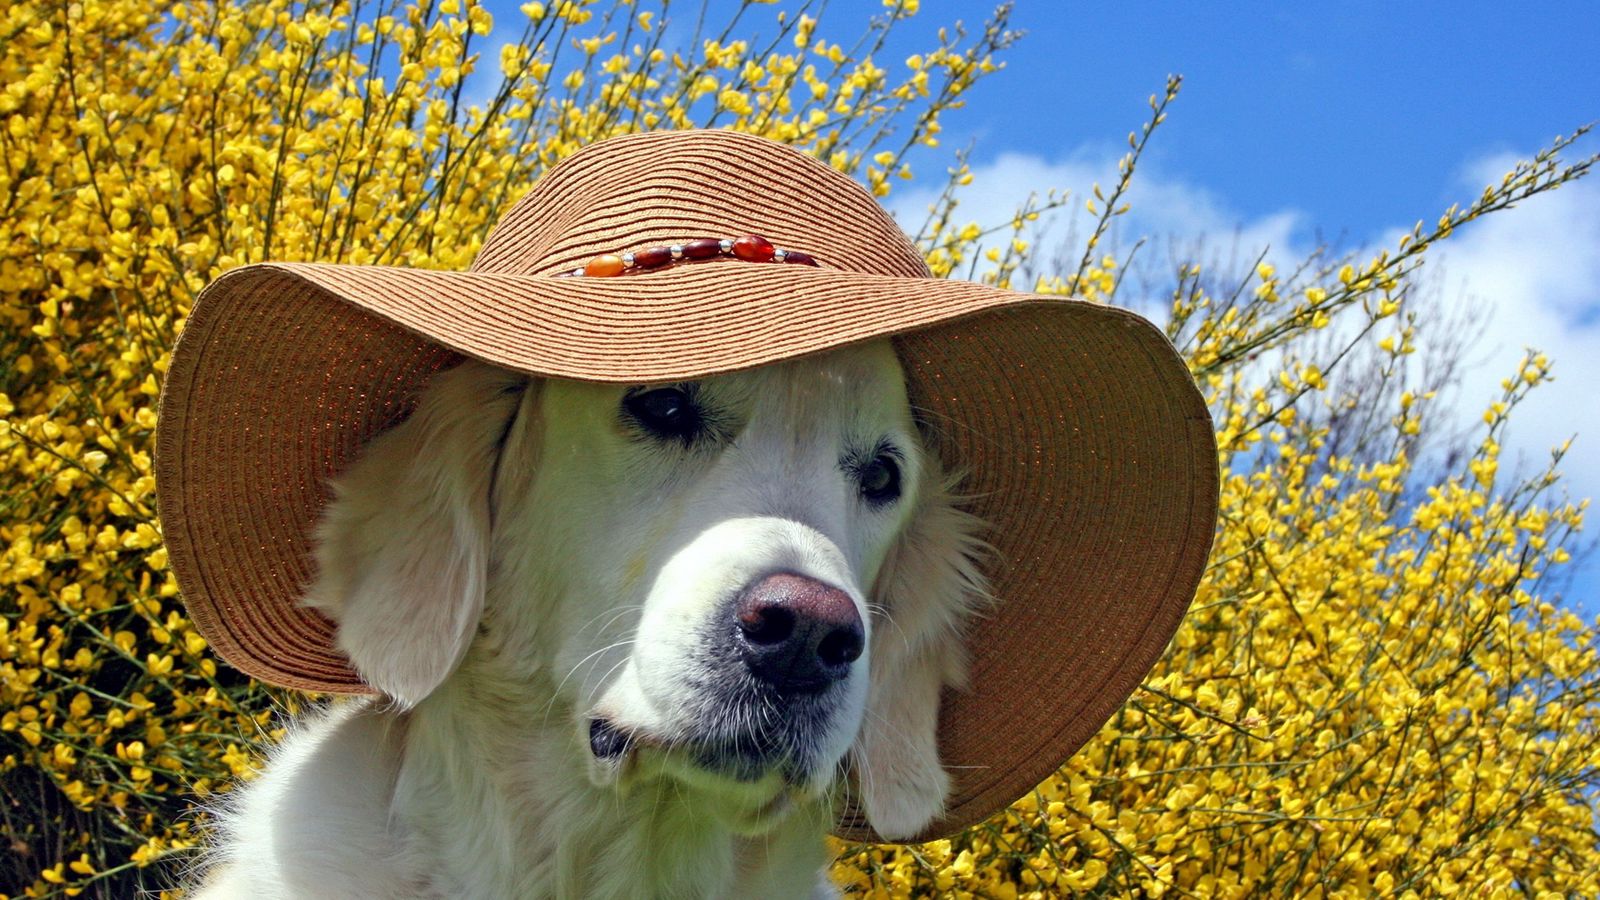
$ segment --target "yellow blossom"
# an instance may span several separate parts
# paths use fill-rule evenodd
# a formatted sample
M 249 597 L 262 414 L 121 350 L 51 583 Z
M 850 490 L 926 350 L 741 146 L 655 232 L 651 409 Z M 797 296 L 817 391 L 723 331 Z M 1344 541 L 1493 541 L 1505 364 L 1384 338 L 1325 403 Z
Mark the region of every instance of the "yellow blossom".
M 198 289 L 231 267 L 268 258 L 465 269 L 502 209 L 502 198 L 581 146 L 634 128 L 735 127 L 791 142 L 884 195 L 909 178 L 901 147 L 937 147 L 943 121 L 1004 51 L 1005 13 L 991 29 L 935 29 L 922 45 L 895 31 L 893 72 L 846 49 L 873 46 L 919 5 L 891 1 L 892 15 L 821 23 L 819 8 L 795 16 L 791 40 L 759 41 L 737 29 L 696 49 L 668 14 L 568 0 L 520 6 L 534 30 L 473 71 L 494 20 L 478 0 L 407 1 L 381 10 L 325 4 L 14 0 L 0 53 L 0 195 L 0 461 L 0 762 L 14 804 L 0 884 L 23 893 L 132 895 L 143 867 L 183 858 L 195 841 L 188 797 L 248 778 L 275 733 L 274 710 L 299 704 L 218 666 L 182 609 L 156 515 L 151 460 L 160 381 Z M 1427 385 L 1376 372 L 1370 433 L 1331 433 L 1347 367 L 1306 337 L 1340 318 L 1395 316 L 1417 255 L 1505 198 L 1575 177 L 1543 155 L 1429 231 L 1420 225 L 1389 255 L 1279 281 L 1278 271 L 1238 271 L 1214 273 L 1180 260 L 1166 326 L 1199 380 L 1217 423 L 1223 521 L 1201 590 L 1170 648 L 1132 700 L 1065 766 L 987 824 L 921 848 L 835 844 L 835 877 L 854 896 L 1364 896 L 1374 893 L 1600 895 L 1591 805 L 1597 702 L 1581 688 L 1600 675 L 1594 629 L 1545 597 L 1542 572 L 1567 561 L 1585 510 L 1545 496 L 1553 471 L 1520 483 L 1499 466 L 1499 435 L 1520 399 L 1550 376 L 1552 361 L 1533 353 L 1508 378 L 1476 441 L 1453 471 L 1419 471 L 1409 452 L 1431 424 Z M 1007 221 L 975 223 L 953 213 L 973 172 L 957 158 L 918 240 L 932 272 L 1102 302 L 1114 298 L 1127 258 L 1107 223 L 1128 209 L 1126 188 L 1180 83 L 1172 78 L 1105 189 L 1082 201 L 1098 221 L 1062 267 L 1029 226 L 1069 202 L 1042 189 Z M 1401 358 L 1430 337 L 1400 326 L 1371 345 Z M 594 59 L 573 70 L 553 50 L 575 46 Z

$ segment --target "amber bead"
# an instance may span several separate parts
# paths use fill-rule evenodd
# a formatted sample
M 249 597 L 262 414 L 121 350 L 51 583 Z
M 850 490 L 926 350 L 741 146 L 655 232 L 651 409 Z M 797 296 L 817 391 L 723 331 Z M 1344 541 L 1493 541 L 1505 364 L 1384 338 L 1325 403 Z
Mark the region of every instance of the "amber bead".
M 733 245 L 733 254 L 742 260 L 765 262 L 771 260 L 774 254 L 775 248 L 767 239 L 752 235 L 738 238 Z
M 634 252 L 635 267 L 643 269 L 658 268 L 671 262 L 670 250 L 666 247 L 654 247 Z
M 806 265 L 814 267 L 818 265 L 814 258 L 808 254 L 800 251 L 790 250 L 786 250 L 785 262 Z
M 589 277 L 606 277 L 620 275 L 624 268 L 624 263 L 618 255 L 607 254 L 596 257 L 587 263 L 584 268 L 584 274 Z
M 690 259 L 698 260 L 711 258 L 720 255 L 720 240 L 712 238 L 699 239 L 688 242 L 683 245 L 684 256 Z

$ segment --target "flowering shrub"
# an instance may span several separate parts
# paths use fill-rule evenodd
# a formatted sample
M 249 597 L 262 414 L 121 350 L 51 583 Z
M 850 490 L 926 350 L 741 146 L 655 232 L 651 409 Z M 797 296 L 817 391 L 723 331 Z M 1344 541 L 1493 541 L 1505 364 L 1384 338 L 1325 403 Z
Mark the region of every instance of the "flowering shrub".
M 978 31 L 942 30 L 936 44 L 892 67 L 875 60 L 915 0 L 890 3 L 851 48 L 830 41 L 811 15 L 736 10 L 668 41 L 668 4 L 526 3 L 519 36 L 481 59 L 492 16 L 472 0 L 260 3 L 14 0 L 0 15 L 0 693 L 0 895 L 119 897 L 164 887 L 196 841 L 188 797 L 226 788 L 276 735 L 275 713 L 296 703 L 216 666 L 179 604 L 154 513 L 151 455 L 155 400 L 170 348 L 198 289 L 228 267 L 268 258 L 464 268 L 514 193 L 576 147 L 620 131 L 701 125 L 753 131 L 795 144 L 888 194 L 914 145 L 936 145 L 941 121 L 1012 40 L 1003 8 Z M 1600 894 L 1600 845 L 1588 800 L 1597 782 L 1595 629 L 1540 599 L 1540 579 L 1581 521 L 1581 508 L 1548 499 L 1555 469 L 1509 485 L 1498 473 L 1498 439 L 1517 400 L 1550 374 L 1550 362 L 1532 354 L 1488 413 L 1480 443 L 1460 471 L 1430 472 L 1414 459 L 1432 398 L 1408 363 L 1419 336 L 1406 308 L 1416 262 L 1455 226 L 1582 175 L 1591 161 L 1562 165 L 1563 139 L 1478 199 L 1371 262 L 1315 260 L 1289 278 L 1266 266 L 1227 287 L 1187 264 L 1178 271 L 1168 331 L 1186 354 L 1218 414 L 1224 515 L 1208 579 L 1166 658 L 1116 718 L 1058 774 L 1010 810 L 955 839 L 917 847 L 840 846 L 839 883 L 864 896 L 1164 895 L 1243 896 L 1265 888 L 1326 896 L 1467 892 L 1564 896 Z M 1117 186 L 1088 202 L 1097 222 L 1075 272 L 1032 272 L 1023 225 L 1064 198 L 1034 200 L 990 231 L 955 218 L 966 168 L 958 163 L 918 237 L 939 275 L 977 265 L 986 281 L 1109 300 L 1119 288 L 1118 263 L 1099 246 L 1148 140 L 1178 88 L 1174 79 L 1122 165 Z

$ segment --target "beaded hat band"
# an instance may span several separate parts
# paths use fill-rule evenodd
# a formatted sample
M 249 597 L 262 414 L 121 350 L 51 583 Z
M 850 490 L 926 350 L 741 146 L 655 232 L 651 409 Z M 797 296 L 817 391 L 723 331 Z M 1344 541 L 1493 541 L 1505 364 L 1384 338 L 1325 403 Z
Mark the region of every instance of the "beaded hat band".
M 750 262 L 772 262 L 817 266 L 815 259 L 805 252 L 777 248 L 764 237 L 749 235 L 738 238 L 702 238 L 681 243 L 616 254 L 608 253 L 596 257 L 581 267 L 561 274 L 565 277 L 608 277 L 661 268 L 679 262 L 703 261 L 720 257 L 728 257 Z
M 1185 364 L 1159 329 L 1127 310 L 930 277 L 922 255 L 864 188 L 827 165 L 777 143 L 730 131 L 637 134 L 594 144 L 549 170 L 500 220 L 466 273 L 349 265 L 265 263 L 230 270 L 201 292 L 175 349 L 163 388 L 156 464 L 160 513 L 171 564 L 194 623 L 218 655 L 253 677 L 284 686 L 337 694 L 369 691 L 337 647 L 334 624 L 299 603 L 312 574 L 312 532 L 329 497 L 328 480 L 356 458 L 365 442 L 405 418 L 432 375 L 469 357 L 538 377 L 630 384 L 688 381 L 875 340 L 892 341 L 927 438 L 951 469 L 970 473 L 961 488 L 997 553 L 988 573 L 998 603 L 968 633 L 969 686 L 942 696 L 938 728 L 941 758 L 954 783 L 947 812 L 924 836 L 947 834 L 985 818 L 1033 788 L 1102 727 L 1157 660 L 1187 609 L 1204 566 L 1215 522 L 1218 475 L 1211 420 Z M 848 809 L 835 831 L 855 838 L 873 838 L 867 823 Z

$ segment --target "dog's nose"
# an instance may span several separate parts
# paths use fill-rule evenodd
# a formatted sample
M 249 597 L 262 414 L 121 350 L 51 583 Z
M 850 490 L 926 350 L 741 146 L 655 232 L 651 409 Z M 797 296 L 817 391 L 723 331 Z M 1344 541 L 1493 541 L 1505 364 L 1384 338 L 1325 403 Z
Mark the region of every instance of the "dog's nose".
M 849 675 L 850 664 L 860 657 L 864 644 L 864 626 L 853 602 L 845 592 L 813 579 L 786 572 L 765 577 L 746 588 L 734 605 L 744 660 L 752 674 L 781 691 L 802 693 L 819 691 Z

